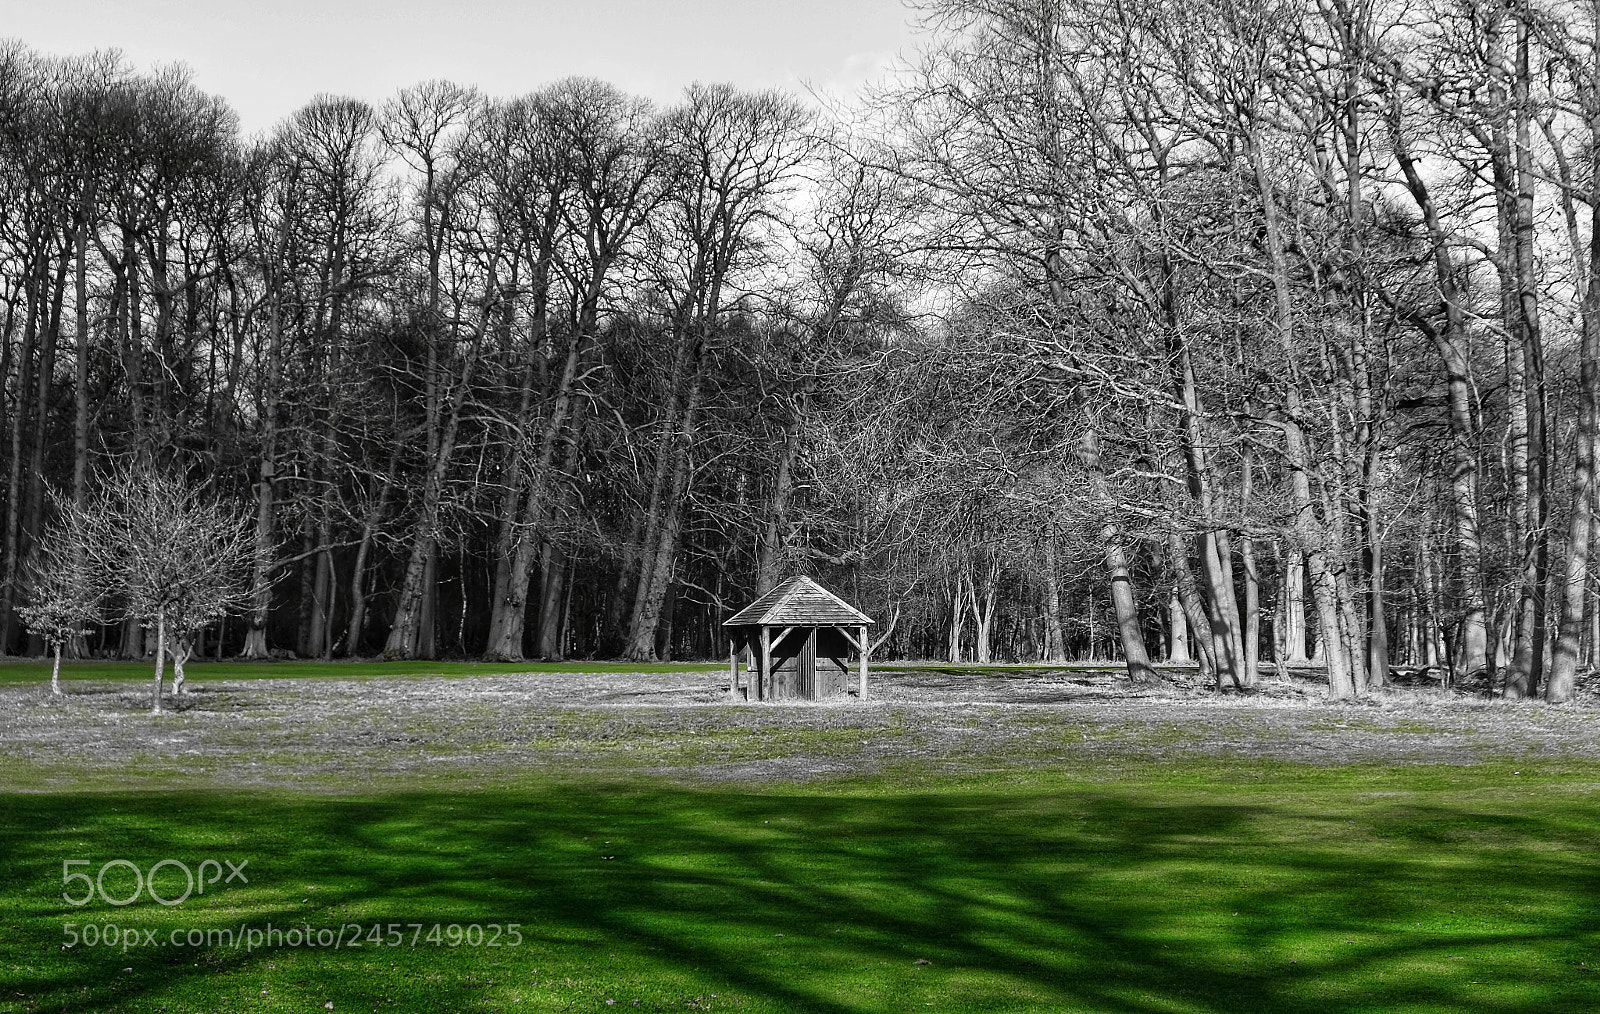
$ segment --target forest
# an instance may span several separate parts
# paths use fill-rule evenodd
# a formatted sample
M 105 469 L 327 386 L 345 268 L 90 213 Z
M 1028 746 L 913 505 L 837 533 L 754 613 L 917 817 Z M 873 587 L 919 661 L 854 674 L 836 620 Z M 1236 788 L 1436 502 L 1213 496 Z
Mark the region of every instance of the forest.
M 921 0 L 921 48 L 865 94 L 832 97 L 697 84 L 660 106 L 594 79 L 562 79 L 509 98 L 430 80 L 375 104 L 318 94 L 263 136 L 244 136 L 226 98 L 202 93 L 181 68 L 134 68 L 117 53 L 51 54 L 0 42 L 0 652 L 38 652 L 21 616 L 55 513 L 131 462 L 164 470 L 247 508 L 254 547 L 243 607 L 210 630 L 199 651 L 219 657 L 614 658 L 642 661 L 726 656 L 721 620 L 791 573 L 809 573 L 876 618 L 874 656 L 981 662 L 1118 659 L 1136 681 L 1161 680 L 1158 662 L 1194 663 L 1216 688 L 1249 689 L 1267 665 L 1318 665 L 1334 699 L 1362 697 L 1403 671 L 1506 696 L 1568 700 L 1600 647 L 1593 543 L 1600 334 L 1600 4 L 1515 0 Z M 100 624 L 77 650 L 139 658 L 148 631 L 132 622 Z

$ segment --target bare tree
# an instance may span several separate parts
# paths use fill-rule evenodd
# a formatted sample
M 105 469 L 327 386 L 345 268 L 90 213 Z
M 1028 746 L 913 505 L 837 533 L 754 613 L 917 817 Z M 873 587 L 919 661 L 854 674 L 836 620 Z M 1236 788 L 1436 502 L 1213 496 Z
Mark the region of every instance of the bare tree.
M 254 520 L 245 507 L 170 472 L 145 465 L 119 466 L 101 476 L 97 491 L 82 509 L 71 508 L 69 525 L 81 532 L 87 565 L 101 579 L 117 613 L 155 631 L 156 642 L 151 711 L 161 712 L 161 683 L 168 655 L 174 663 L 173 693 L 183 693 L 183 666 L 191 654 L 196 633 L 250 600 L 250 570 L 256 554 Z
M 90 632 L 90 626 L 99 618 L 102 587 L 89 564 L 82 515 L 52 493 L 59 518 L 46 529 L 27 566 L 27 603 L 18 610 L 27 629 L 41 638 L 53 653 L 51 688 L 54 694 L 61 694 L 59 676 L 63 647 Z
M 413 377 L 421 395 L 425 449 L 421 496 L 393 621 L 383 649 L 386 657 L 409 658 L 435 656 L 436 574 L 449 472 L 460 441 L 463 415 L 499 285 L 496 262 L 490 259 L 488 276 L 464 285 L 449 285 L 453 259 L 462 255 L 465 185 L 472 171 L 462 167 L 460 140 L 481 100 L 475 91 L 434 80 L 403 91 L 385 107 L 382 131 L 387 144 L 417 176 L 413 213 L 415 268 L 420 274 L 421 305 L 416 307 L 415 338 L 422 346 Z
M 809 152 L 806 111 L 794 99 L 777 92 L 741 93 L 728 85 L 689 87 L 684 103 L 667 114 L 667 135 L 678 162 L 678 178 L 666 201 L 660 236 L 662 285 L 671 303 L 667 328 L 672 344 L 664 406 L 654 431 L 654 465 L 646 507 L 642 546 L 624 655 L 632 660 L 654 660 L 683 534 L 686 498 L 694 469 L 694 453 L 707 395 L 707 373 L 725 341 L 726 320 L 739 301 L 738 273 L 756 262 L 764 227 L 773 219 L 773 205 Z

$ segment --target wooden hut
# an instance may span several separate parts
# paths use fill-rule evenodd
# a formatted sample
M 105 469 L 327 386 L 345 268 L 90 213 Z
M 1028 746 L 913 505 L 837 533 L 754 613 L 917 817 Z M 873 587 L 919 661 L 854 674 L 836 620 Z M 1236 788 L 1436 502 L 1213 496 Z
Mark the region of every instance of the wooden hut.
M 809 577 L 797 576 L 781 583 L 724 622 L 730 638 L 730 694 L 740 695 L 739 662 L 741 653 L 747 653 L 745 699 L 765 701 L 793 699 L 818 700 L 850 693 L 848 659 L 853 651 L 858 658 L 855 694 L 866 696 L 870 645 L 867 627 L 875 622 Z M 831 661 L 837 669 L 818 665 L 821 660 Z

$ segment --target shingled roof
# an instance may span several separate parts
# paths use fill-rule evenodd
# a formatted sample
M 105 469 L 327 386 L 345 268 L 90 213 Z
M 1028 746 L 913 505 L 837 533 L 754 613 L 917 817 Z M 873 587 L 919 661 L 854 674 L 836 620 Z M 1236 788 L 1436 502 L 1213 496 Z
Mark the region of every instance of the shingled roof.
M 724 622 L 723 626 L 789 626 L 832 625 L 854 626 L 875 622 L 809 577 L 797 576 L 785 581 L 759 597 L 749 605 Z

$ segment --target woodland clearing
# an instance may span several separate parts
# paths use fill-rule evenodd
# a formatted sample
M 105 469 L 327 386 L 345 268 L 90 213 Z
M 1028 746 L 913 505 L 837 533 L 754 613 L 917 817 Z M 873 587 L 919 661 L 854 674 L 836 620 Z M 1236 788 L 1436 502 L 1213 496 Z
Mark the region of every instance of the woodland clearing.
M 437 1011 L 1014 1011 L 1379 1012 L 1519 1014 L 1592 1011 L 1600 1005 L 1600 918 L 1594 903 L 1600 856 L 1600 712 L 1586 695 L 1562 707 L 1397 689 L 1363 704 L 1327 704 L 1314 681 L 1277 678 L 1250 695 L 1133 685 L 1102 670 L 879 669 L 870 700 L 762 706 L 727 701 L 720 672 L 688 665 L 662 671 L 218 679 L 206 674 L 173 712 L 150 714 L 142 680 L 71 679 L 62 698 L 35 681 L 0 684 L 0 976 L 0 1012 Z M 250 879 L 187 897 L 181 867 L 210 859 L 241 865 Z M 95 873 L 108 902 L 74 900 L 69 862 Z M 132 871 L 146 871 L 173 907 L 141 895 Z
M 1600 758 L 1600 708 L 1589 693 L 1570 705 L 1502 701 L 1426 688 L 1395 688 L 1355 704 L 1326 703 L 1315 681 L 1291 674 L 1270 679 L 1249 695 L 1195 688 L 1179 670 L 1170 683 L 1141 688 L 1105 668 L 963 668 L 930 664 L 876 669 L 869 699 L 771 705 L 728 701 L 725 672 L 702 666 L 657 666 L 658 671 L 536 671 L 502 675 L 335 678 L 216 679 L 215 672 L 270 673 L 271 667 L 197 668 L 196 684 L 169 717 L 145 715 L 146 690 L 137 682 L 71 681 L 69 695 L 53 698 L 40 686 L 0 683 L 0 741 L 8 745 L 3 767 L 11 787 L 35 789 L 322 786 L 334 791 L 528 776 L 591 778 L 604 774 L 657 777 L 688 782 L 786 782 L 917 771 L 935 775 L 1116 760 L 1151 763 L 1202 757 L 1333 764 L 1468 764 L 1521 757 Z M 357 677 L 363 665 L 327 667 Z

